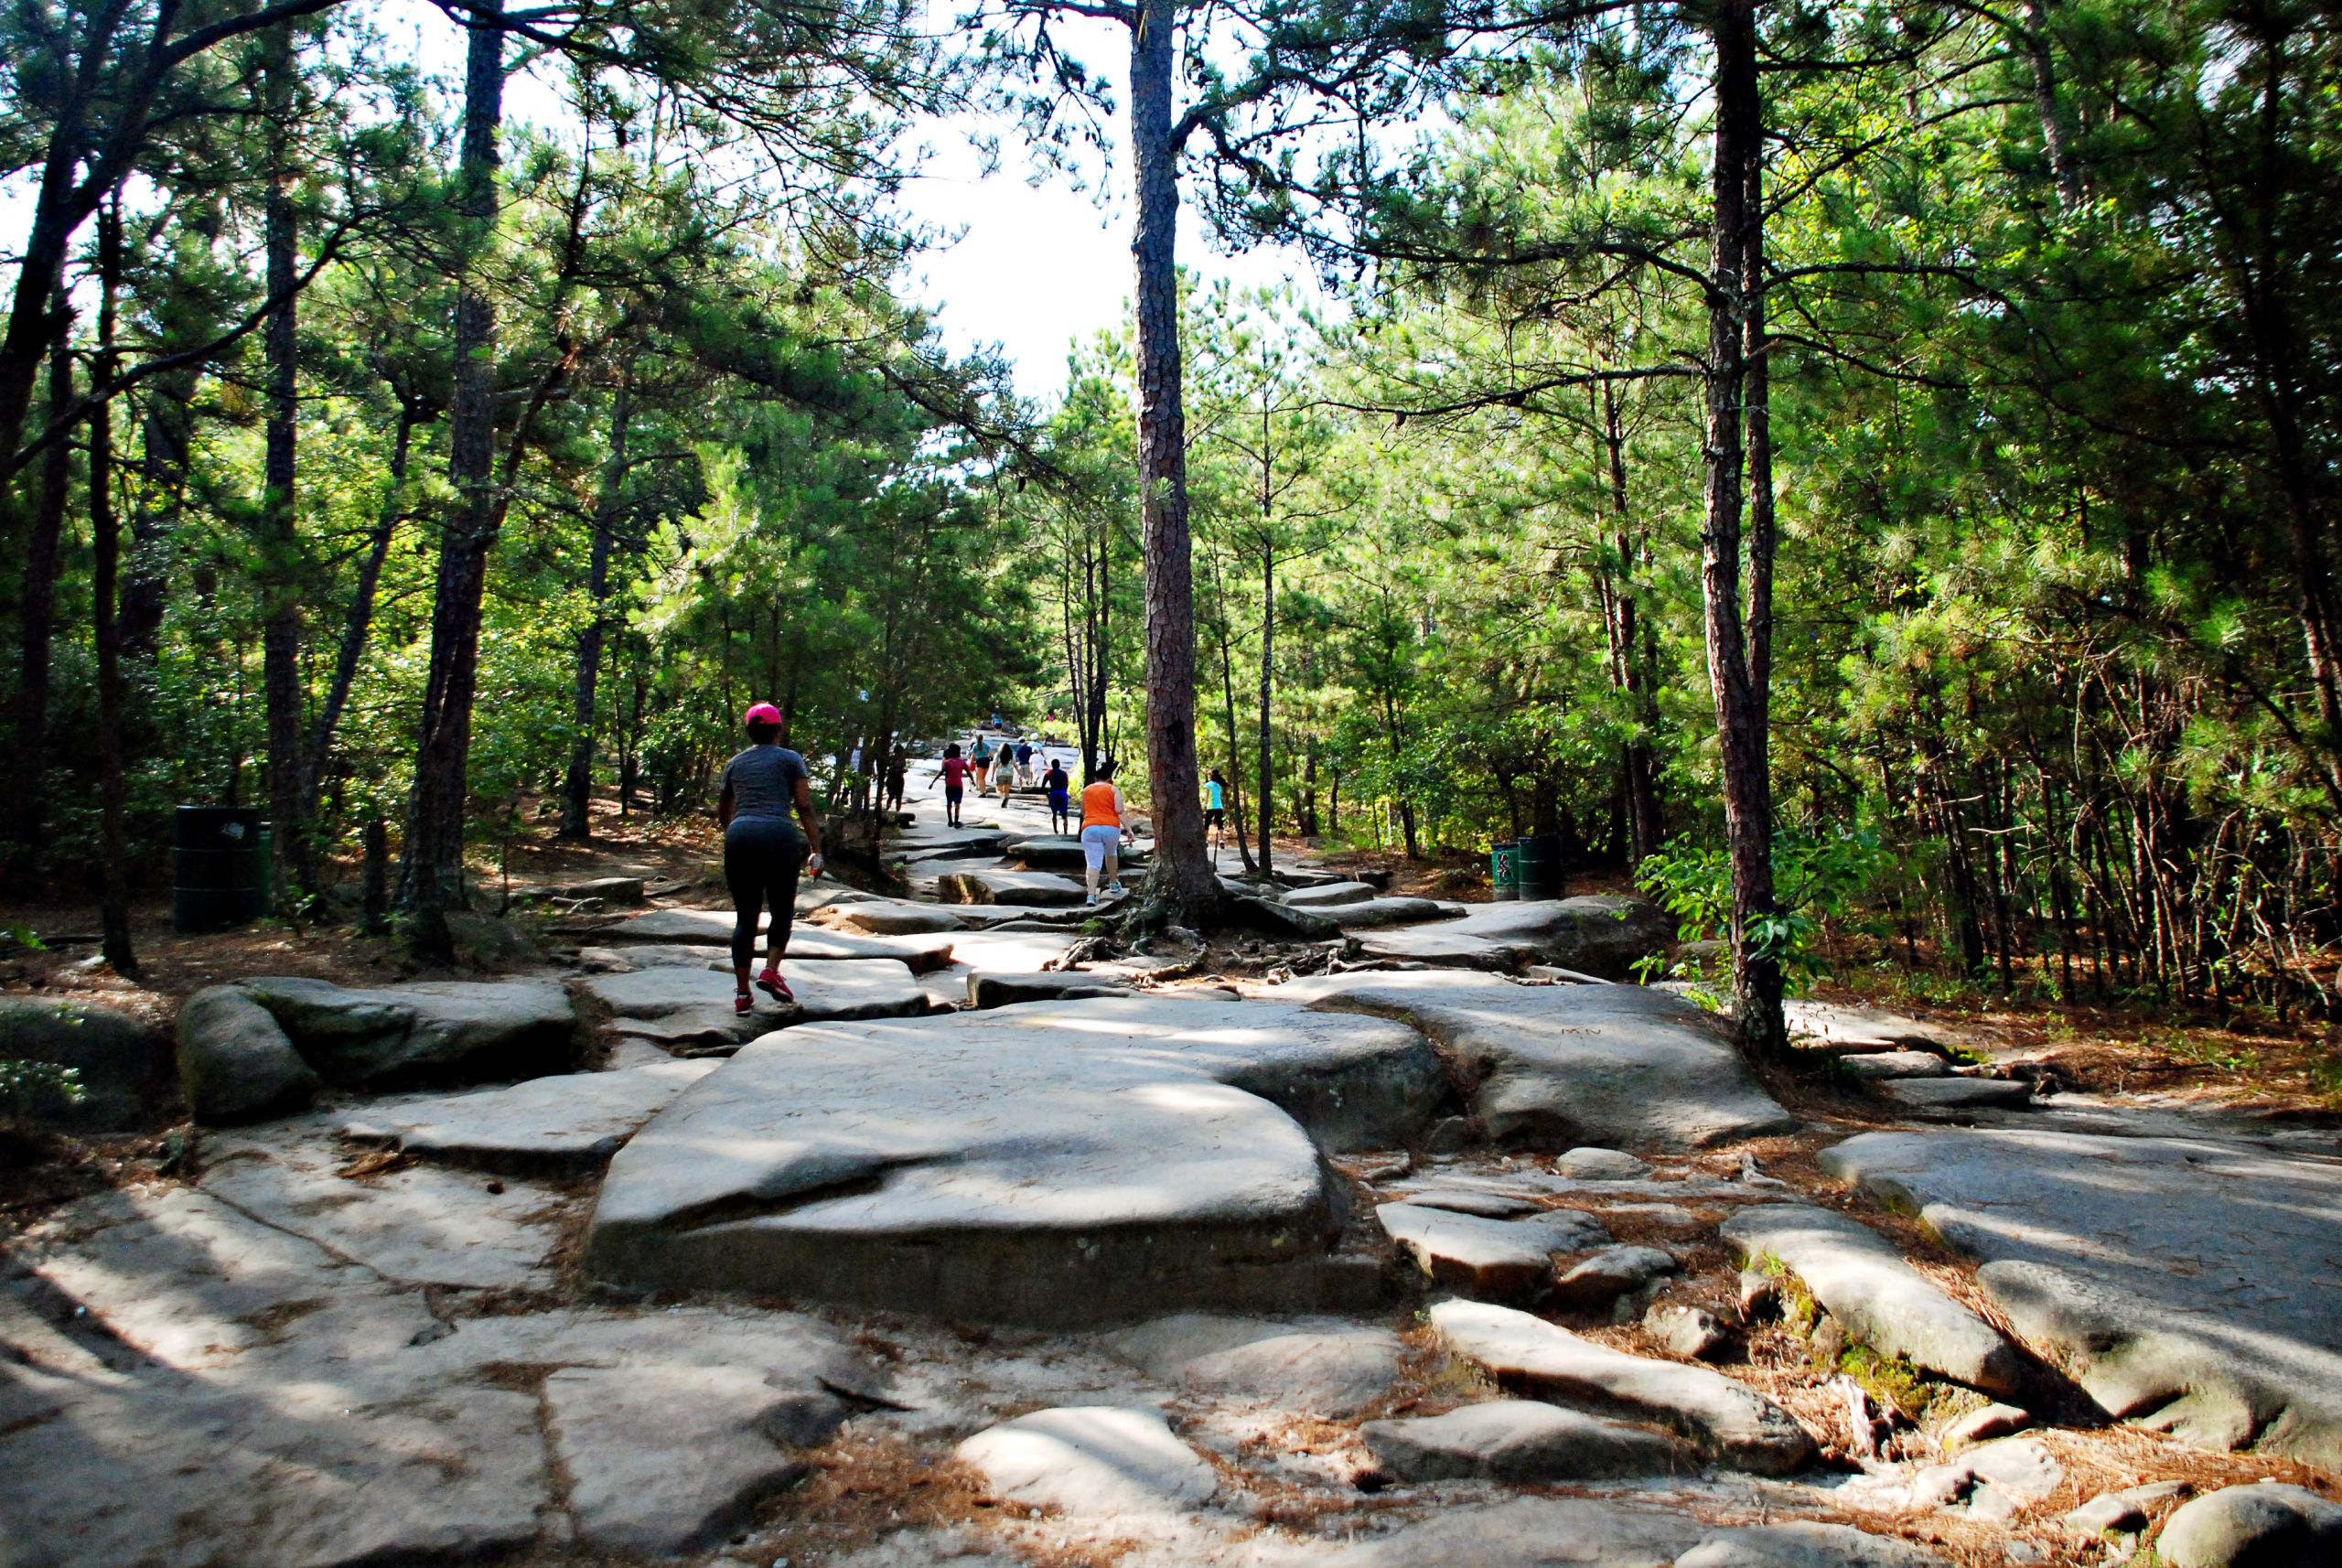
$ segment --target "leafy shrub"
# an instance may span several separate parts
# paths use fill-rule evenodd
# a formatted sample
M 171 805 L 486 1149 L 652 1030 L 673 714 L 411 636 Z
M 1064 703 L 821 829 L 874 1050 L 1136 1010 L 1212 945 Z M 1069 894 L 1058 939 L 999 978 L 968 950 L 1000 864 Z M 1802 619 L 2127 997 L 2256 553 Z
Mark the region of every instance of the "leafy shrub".
M 1756 953 L 1777 962 L 1792 977 L 1819 971 L 1818 940 L 1828 923 L 1861 910 L 1893 868 L 1893 859 L 1871 830 L 1840 831 L 1822 835 L 1789 829 L 1775 834 L 1772 852 L 1778 911 L 1756 920 L 1749 933 Z M 1679 843 L 1644 859 L 1638 875 L 1641 886 L 1677 919 L 1679 941 L 1692 942 L 1729 936 L 1732 905 L 1730 865 L 1724 849 Z

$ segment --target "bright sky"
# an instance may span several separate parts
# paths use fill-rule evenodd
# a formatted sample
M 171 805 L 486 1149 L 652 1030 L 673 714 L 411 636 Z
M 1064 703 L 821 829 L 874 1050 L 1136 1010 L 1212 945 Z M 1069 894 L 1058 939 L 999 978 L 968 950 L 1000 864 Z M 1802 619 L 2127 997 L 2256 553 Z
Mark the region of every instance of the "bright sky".
M 1112 168 L 1103 179 L 1105 201 L 1054 175 L 1036 184 L 1015 125 L 940 122 L 929 129 L 929 173 L 908 186 L 904 206 L 918 218 L 963 236 L 950 248 L 922 259 L 914 295 L 936 309 L 947 340 L 956 351 L 996 342 L 1013 363 L 1019 392 L 1029 398 L 1047 398 L 1063 384 L 1069 349 L 1123 322 L 1133 287 L 1127 143 L 1118 122 Z M 1179 263 L 1207 280 L 1224 276 L 1241 287 L 1265 287 L 1290 280 L 1305 301 L 1321 297 L 1313 269 L 1298 252 L 1278 247 L 1225 255 L 1215 253 L 1198 215 L 1183 208 L 1178 243 Z M 1075 23 L 1057 28 L 1060 43 L 1111 83 L 1117 108 L 1127 107 L 1127 32 L 1112 22 Z M 1000 169 L 984 178 L 968 134 L 988 129 L 1001 138 Z
M 934 310 L 948 345 L 958 353 L 997 343 L 1014 366 L 1017 390 L 1027 398 L 1046 401 L 1063 385 L 1069 349 L 1123 321 L 1132 287 L 1127 193 L 1130 168 L 1118 122 L 1112 166 L 1103 178 L 1105 201 L 1056 176 L 1037 182 L 1014 126 L 940 120 L 926 128 L 927 173 L 908 185 L 902 203 L 911 216 L 959 238 L 917 263 L 907 292 Z M 1292 281 L 1305 300 L 1320 299 L 1313 271 L 1297 252 L 1269 249 L 1227 256 L 1215 253 L 1194 210 L 1183 209 L 1178 248 L 1180 263 L 1207 280 L 1224 277 L 1245 288 Z M 461 47 L 457 30 L 440 11 L 416 0 L 364 0 L 395 52 L 403 45 L 455 91 L 461 81 Z M 1115 23 L 1073 21 L 1057 29 L 1060 43 L 1112 84 L 1117 106 L 1126 105 L 1127 33 Z M 521 75 L 507 83 L 508 119 L 553 124 L 564 117 L 559 97 L 546 82 Z M 0 254 L 14 258 L 30 219 L 27 181 L 0 184 Z M 1001 139 L 1001 168 L 985 178 L 969 135 L 988 128 Z

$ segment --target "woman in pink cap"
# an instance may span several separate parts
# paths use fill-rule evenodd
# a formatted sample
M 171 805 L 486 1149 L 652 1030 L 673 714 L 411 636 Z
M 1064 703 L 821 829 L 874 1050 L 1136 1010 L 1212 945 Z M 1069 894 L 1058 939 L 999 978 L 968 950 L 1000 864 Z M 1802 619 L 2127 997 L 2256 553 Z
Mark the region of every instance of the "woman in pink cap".
M 760 913 L 768 899 L 771 908 L 768 963 L 755 983 L 779 1003 L 793 1005 L 794 996 L 778 970 L 790 939 L 800 867 L 819 877 L 822 868 L 820 814 L 812 800 L 808 767 L 800 754 L 780 745 L 781 717 L 774 704 L 760 702 L 748 709 L 744 719 L 752 745 L 729 761 L 723 775 L 719 818 L 725 828 L 725 876 L 736 909 L 731 952 L 736 983 L 736 1013 L 746 1015 L 753 1009 L 749 975 Z M 790 819 L 791 808 L 803 825 L 802 835 Z

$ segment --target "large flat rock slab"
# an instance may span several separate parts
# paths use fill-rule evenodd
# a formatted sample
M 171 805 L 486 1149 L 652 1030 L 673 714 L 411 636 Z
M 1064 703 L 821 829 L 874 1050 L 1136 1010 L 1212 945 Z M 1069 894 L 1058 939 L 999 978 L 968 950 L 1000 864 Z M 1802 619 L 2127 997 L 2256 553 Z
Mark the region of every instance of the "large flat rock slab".
M 1330 1318 L 1266 1319 L 1209 1314 L 1178 1314 L 1111 1335 L 1106 1341 L 1111 1351 L 1159 1380 L 1206 1395 L 1328 1421 L 1352 1418 L 1388 1401 L 1400 1383 L 1406 1347 L 1390 1329 Z
M 586 1238 L 586 1267 L 596 1278 L 642 1288 L 733 1289 L 940 1315 L 1046 1325 L 1101 1323 L 1190 1307 L 1305 1309 L 1370 1299 L 1355 1260 L 1337 1255 L 1341 1200 L 1306 1125 L 1337 1148 L 1426 1113 L 1440 1079 L 1435 1055 L 1403 1026 L 1369 1028 L 1285 1006 L 1138 998 L 1032 1006 L 914 1021 L 807 1026 L 757 1041 L 677 1099 L 615 1157 Z
M 1409 925 L 1451 918 L 1463 914 L 1466 906 L 1407 896 L 1380 896 L 1366 900 L 1317 908 L 1314 911 L 1334 920 L 1344 931 Z
M 570 999 L 560 984 L 549 980 L 426 983 L 354 990 L 315 979 L 260 976 L 239 985 L 272 1015 L 304 1060 L 326 1080 L 338 1085 L 378 1089 L 513 1080 L 574 1067 L 579 1052 L 579 1021 Z
M 560 1241 L 554 1192 L 527 1182 L 493 1179 L 483 1173 L 419 1165 L 349 1177 L 338 1173 L 347 1153 L 318 1139 L 243 1137 L 208 1140 L 200 1189 L 247 1216 L 308 1240 L 396 1282 L 481 1289 L 543 1288 L 551 1283 L 550 1257 Z
M 1724 1222 L 1720 1232 L 1747 1264 L 1774 1260 L 1798 1276 L 1815 1299 L 1841 1321 L 1853 1338 L 1883 1353 L 1903 1357 L 1920 1369 L 1995 1395 L 2016 1395 L 2024 1382 L 2024 1359 L 1997 1330 L 1948 1295 L 1909 1265 L 1885 1240 L 1852 1218 L 1802 1204 L 1774 1204 L 1744 1208 Z
M 1946 1560 L 1905 1541 L 1834 1524 L 1803 1521 L 1737 1526 L 1714 1525 L 1660 1499 L 1542 1496 L 1443 1509 L 1419 1522 L 1328 1552 L 1299 1543 L 1263 1550 L 1254 1561 L 1264 1568 L 1945 1568 Z
M 520 1175 L 576 1175 L 599 1170 L 634 1132 L 689 1085 L 714 1069 L 714 1062 L 678 1060 L 607 1072 L 555 1075 L 506 1088 L 435 1100 L 403 1103 L 393 1110 L 367 1112 L 345 1122 L 340 1130 L 345 1138 L 393 1144 L 403 1153 L 446 1164 Z
M 1796 1122 L 1761 1087 L 1714 1023 L 1692 1004 L 1664 993 L 1626 985 L 1518 985 L 1492 976 L 1360 972 L 1292 983 L 1265 993 L 1309 1001 L 1314 1008 L 1404 1019 L 1438 1043 L 1474 1088 L 1472 1108 L 1493 1140 L 1688 1150 L 1792 1129 Z
M 1863 1133 L 1823 1153 L 1823 1169 L 1923 1219 L 1948 1244 L 1985 1261 L 1977 1276 L 2017 1332 L 2114 1414 L 2142 1420 L 2208 1446 L 2261 1448 L 2331 1467 L 2342 1466 L 2342 1163 L 2223 1142 L 1978 1129 Z
M 1015 839 L 1007 843 L 1001 853 L 1007 858 L 1019 862 L 1026 871 L 1058 872 L 1081 875 L 1087 865 L 1080 839 L 1076 836 L 1051 834 Z M 1148 856 L 1144 849 L 1134 849 L 1120 856 L 1120 863 L 1126 867 L 1144 864 Z
M 1380 1204 L 1375 1213 L 1386 1230 L 1433 1282 L 1478 1299 L 1504 1302 L 1536 1302 L 1550 1294 L 1555 1279 L 1554 1256 L 1603 1246 L 1612 1238 L 1595 1218 L 1572 1208 L 1515 1218 L 1489 1217 L 1459 1212 L 1420 1200 Z
M 1367 1423 L 1359 1434 L 1382 1470 L 1402 1480 L 1413 1482 L 1457 1479 L 1486 1479 L 1531 1484 L 1696 1471 L 1700 1458 L 1681 1444 L 1651 1429 L 1533 1401 L 1501 1400 L 1463 1407 L 1438 1416 Z
M 1763 1395 L 1709 1369 L 1627 1355 L 1511 1308 L 1471 1302 L 1447 1300 L 1429 1309 L 1432 1327 L 1455 1352 L 1481 1365 L 1504 1386 L 1521 1387 L 1595 1412 L 1670 1427 L 1719 1463 L 1760 1474 L 1785 1475 L 1803 1466 L 1814 1454 L 1813 1441 L 1793 1417 Z
M 978 866 L 943 872 L 937 876 L 938 897 L 947 904 L 1012 905 L 1043 908 L 1062 908 L 1081 903 L 1086 896 L 1083 883 L 1054 873 Z
M 1531 962 L 1552 963 L 1614 980 L 1629 979 L 1636 961 L 1661 950 L 1673 935 L 1673 923 L 1657 906 L 1636 897 L 1597 895 L 1554 900 L 1514 901 L 1477 907 L 1462 918 L 1391 931 L 1363 940 L 1364 950 L 1372 957 L 1469 968 L 1506 969 Z
M 641 944 L 660 944 L 658 956 L 622 951 L 619 955 L 645 967 L 681 962 L 669 950 L 702 950 L 701 960 L 729 967 L 728 947 L 736 918 L 731 911 L 713 908 L 670 908 L 636 916 L 596 935 L 597 941 L 630 949 Z M 952 961 L 952 943 L 947 937 L 926 935 L 890 938 L 826 929 L 800 922 L 792 928 L 788 957 L 790 961 L 821 961 L 893 960 L 906 963 L 916 974 L 940 968 Z M 769 929 L 769 915 L 760 918 L 758 966 L 762 961 L 761 934 Z
M 811 1023 L 864 1018 L 914 1016 L 929 1011 L 929 999 L 906 965 L 892 960 L 801 962 L 786 959 L 781 971 L 796 997 L 793 1004 L 779 1004 L 758 992 L 749 1014 L 736 1014 L 730 977 L 673 966 L 657 966 L 628 973 L 587 976 L 578 984 L 611 1013 L 613 1030 L 621 1035 L 649 1040 L 682 1054 L 724 1054 L 766 1033 Z

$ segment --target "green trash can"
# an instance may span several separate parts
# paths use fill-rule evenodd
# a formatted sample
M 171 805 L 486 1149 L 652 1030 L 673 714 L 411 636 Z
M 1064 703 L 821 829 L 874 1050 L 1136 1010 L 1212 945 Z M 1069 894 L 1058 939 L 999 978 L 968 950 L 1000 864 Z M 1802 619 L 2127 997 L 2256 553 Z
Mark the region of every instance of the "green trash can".
M 1522 900 L 1548 900 L 1562 897 L 1563 868 L 1560 840 L 1554 836 L 1541 836 L 1520 840 L 1515 846 L 1517 897 Z
M 228 929 L 257 918 L 266 910 L 266 861 L 263 849 L 263 822 L 256 809 L 180 805 L 174 816 L 173 925 L 180 934 L 200 934 Z
M 1519 845 L 1515 841 L 1506 840 L 1493 842 L 1490 855 L 1492 898 L 1497 901 L 1514 901 L 1521 897 L 1520 886 Z

